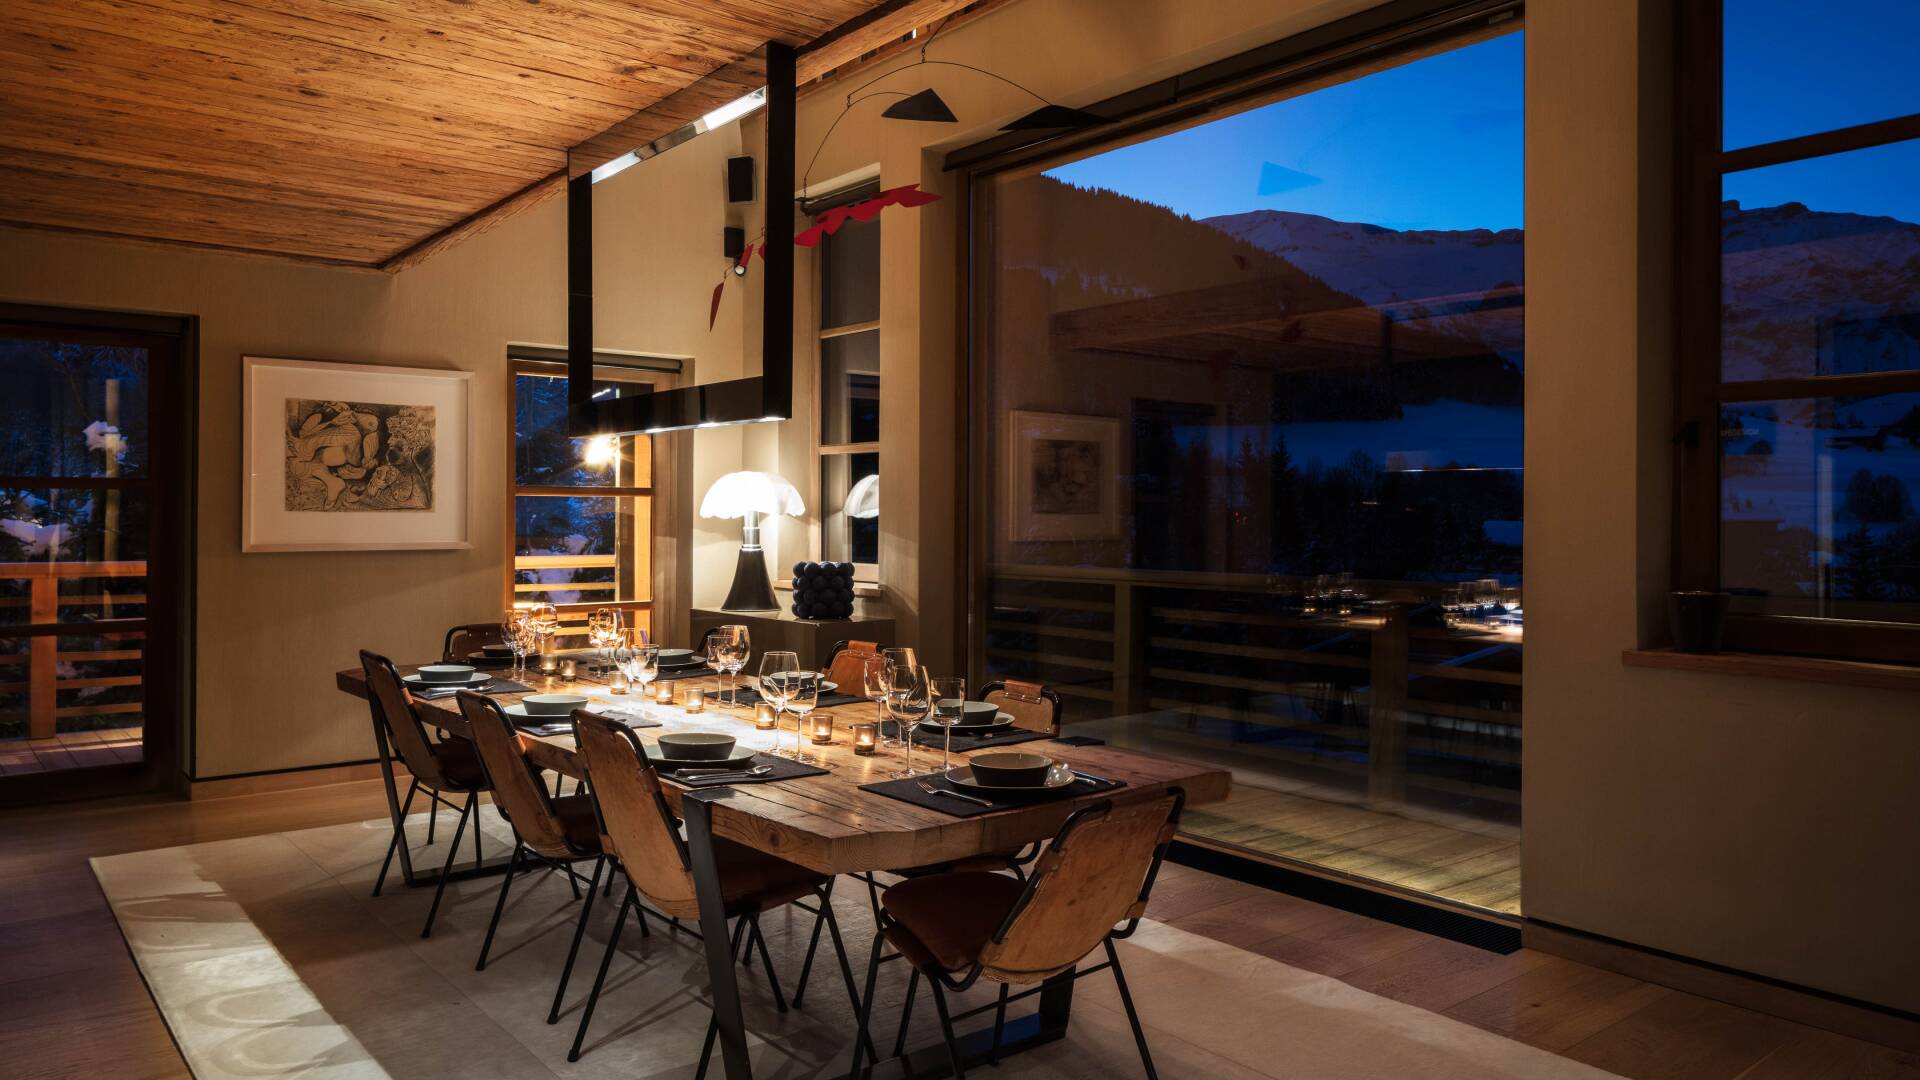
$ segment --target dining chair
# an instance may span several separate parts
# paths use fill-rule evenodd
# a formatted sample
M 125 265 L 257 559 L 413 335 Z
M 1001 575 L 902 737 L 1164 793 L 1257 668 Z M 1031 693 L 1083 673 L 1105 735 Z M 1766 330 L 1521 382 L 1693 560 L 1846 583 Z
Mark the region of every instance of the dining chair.
M 1000 710 L 1012 716 L 1014 725 L 1023 729 L 1046 732 L 1056 736 L 1060 734 L 1063 720 L 1063 703 L 1058 693 L 1039 683 L 1014 680 L 990 682 L 982 687 L 980 700 L 998 705 Z
M 881 647 L 879 642 L 842 640 L 834 643 L 830 649 L 826 662 L 822 669 L 827 680 L 837 683 L 848 692 L 858 695 L 862 686 L 865 662 L 868 658 L 880 655 Z
M 582 900 L 580 877 L 573 864 L 591 859 L 594 865 L 550 1011 L 550 1023 L 556 1019 L 600 885 L 606 862 L 591 798 L 584 794 L 556 797 L 549 794 L 539 776 L 540 768 L 526 757 L 526 736 L 518 732 L 498 700 L 463 690 L 456 696 L 493 790 L 494 806 L 513 828 L 516 844 L 474 969 L 484 971 L 512 882 L 524 863 L 539 863 L 565 874 L 576 900 Z
M 637 910 L 644 930 L 647 903 L 667 917 L 696 921 L 700 918 L 691 853 L 668 803 L 658 775 L 633 731 L 618 721 L 579 709 L 572 713 L 576 744 L 586 763 L 590 793 L 606 853 L 629 882 L 567 1060 L 577 1061 L 628 911 Z M 831 877 L 717 836 L 713 854 L 719 870 L 726 918 L 735 920 L 728 957 L 738 954 L 746 965 L 756 947 L 777 1008 L 784 1014 L 787 1007 L 759 923 L 761 914 L 789 903 L 814 915 L 830 934 L 853 1009 L 859 1012 L 860 1000 L 830 901 Z M 710 1021 L 696 1076 L 705 1076 L 718 1032 L 717 1017 Z M 814 907 L 799 903 L 811 897 Z
M 390 768 L 389 748 L 397 752 L 412 777 L 405 800 L 393 809 L 393 835 L 372 893 L 379 896 L 387 873 L 404 836 L 404 824 L 415 794 L 424 788 L 433 806 L 459 810 L 460 817 L 420 936 L 429 938 L 466 825 L 473 813 L 479 794 L 491 790 L 484 767 L 472 742 L 451 736 L 436 740 L 430 738 L 391 659 L 363 649 L 359 654 L 369 689 L 369 700 L 380 759 Z M 474 822 L 475 869 L 482 861 L 479 824 Z M 464 803 L 456 804 L 444 796 L 449 793 L 466 795 Z
M 1120 804 L 1107 799 L 1075 811 L 1061 827 L 1025 882 L 995 873 L 963 872 L 912 879 L 889 888 L 882 896 L 882 914 L 871 953 L 849 1078 L 860 1078 L 883 947 L 889 943 L 929 982 L 954 1078 L 965 1076 L 953 1023 L 992 1009 L 995 1017 L 989 1064 L 997 1057 L 1009 1004 L 1041 991 L 1043 983 L 1059 977 L 1079 978 L 1110 969 L 1149 1080 L 1158 1077 L 1113 941 L 1131 936 L 1144 914 L 1155 879 L 1178 826 L 1185 792 L 1177 787 L 1152 800 Z M 960 1014 L 950 1014 L 945 993 L 966 991 L 982 978 L 1001 984 L 997 1001 Z M 1106 961 L 1081 971 L 1077 965 L 1092 952 L 1104 946 Z M 903 1033 L 910 1019 L 910 1000 L 901 1019 Z M 1014 985 L 1030 986 L 1017 995 L 1008 994 Z
M 443 640 L 443 651 L 441 659 L 443 663 L 465 663 L 473 653 L 488 645 L 498 645 L 504 642 L 500 623 L 457 624 L 447 630 Z

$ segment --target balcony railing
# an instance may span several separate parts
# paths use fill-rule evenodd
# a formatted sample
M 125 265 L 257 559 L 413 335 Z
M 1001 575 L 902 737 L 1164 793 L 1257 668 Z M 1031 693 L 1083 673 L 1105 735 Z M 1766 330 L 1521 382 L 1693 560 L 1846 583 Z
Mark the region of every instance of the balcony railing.
M 89 670 L 110 662 L 141 662 L 147 625 L 144 614 L 145 594 L 113 592 L 109 583 L 119 579 L 146 577 L 145 561 L 88 562 L 0 563 L 0 640 L 24 641 L 25 649 L 0 653 L 0 703 L 24 695 L 24 709 L 0 704 L 0 731 L 25 720 L 25 735 L 32 740 L 54 738 L 63 719 L 142 714 L 145 707 L 141 698 L 103 703 L 61 703 L 63 692 L 71 701 L 80 691 L 142 686 L 143 674 L 104 674 Z M 98 581 L 102 584 L 77 592 L 61 592 L 61 583 Z M 76 674 L 62 675 L 62 670 L 77 670 Z

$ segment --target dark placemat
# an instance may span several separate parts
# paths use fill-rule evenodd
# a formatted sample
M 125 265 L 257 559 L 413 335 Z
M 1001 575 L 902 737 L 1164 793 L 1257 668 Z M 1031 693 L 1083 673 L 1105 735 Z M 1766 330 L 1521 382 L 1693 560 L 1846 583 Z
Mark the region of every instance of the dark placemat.
M 1095 737 L 1083 735 L 1060 736 L 1057 741 L 1064 745 L 1082 747 L 1106 745 L 1106 741 Z
M 505 678 L 497 678 L 475 692 L 486 694 L 527 694 L 536 692 L 533 688 Z M 452 687 L 430 690 L 416 688 L 409 683 L 408 690 L 415 698 L 425 700 L 435 700 L 452 697 L 461 689 L 470 689 L 466 687 Z
M 656 677 L 656 682 L 670 682 L 683 679 L 711 677 L 717 673 L 705 663 L 676 668 L 660 669 Z
M 837 692 L 820 695 L 817 707 L 823 709 L 865 702 L 871 700 L 863 696 Z M 743 683 L 739 689 L 741 702 L 746 706 L 758 705 L 762 699 L 757 690 Z M 727 692 L 723 690 L 723 695 Z
M 775 782 L 828 774 L 827 769 L 768 754 L 757 754 L 744 765 L 742 769 L 766 765 L 772 766 L 772 771 L 764 775 L 753 777 L 742 777 L 736 773 L 704 778 L 681 778 L 666 770 L 661 770 L 664 777 L 679 785 L 691 788 Z
M 977 796 L 975 791 L 962 791 L 949 783 L 939 773 L 891 780 L 861 786 L 860 790 L 871 792 L 957 817 L 969 817 L 1032 805 L 1038 802 L 1052 801 L 1114 790 L 1125 785 L 1117 781 L 1082 778 L 1069 788 L 1047 797 L 987 798 L 992 805 L 983 805 L 949 795 L 928 793 L 919 785 L 926 780 L 937 789 Z
M 1009 726 L 1008 730 L 992 734 L 979 736 L 953 735 L 952 750 L 958 752 L 1000 747 L 1032 741 L 1052 739 L 1051 733 L 1028 730 Z M 937 725 L 929 723 L 915 729 L 914 740 L 915 746 L 940 749 L 945 746 L 946 733 Z

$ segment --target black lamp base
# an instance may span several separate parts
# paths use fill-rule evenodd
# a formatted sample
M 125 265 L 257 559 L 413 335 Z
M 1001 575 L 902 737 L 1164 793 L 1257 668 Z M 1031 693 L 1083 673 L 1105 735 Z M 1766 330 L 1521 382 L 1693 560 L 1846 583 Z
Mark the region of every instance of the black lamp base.
M 743 545 L 740 550 L 734 578 L 727 597 L 721 606 L 722 610 L 746 612 L 778 611 L 780 606 L 776 601 L 764 556 L 764 549 L 756 545 L 750 547 Z

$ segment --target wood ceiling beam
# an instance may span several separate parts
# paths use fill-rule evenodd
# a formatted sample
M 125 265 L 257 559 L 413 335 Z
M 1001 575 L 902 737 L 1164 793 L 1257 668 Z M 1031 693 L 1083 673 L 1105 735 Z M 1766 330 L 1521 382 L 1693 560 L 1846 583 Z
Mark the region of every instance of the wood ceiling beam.
M 760 81 L 741 79 L 747 65 L 763 70 L 757 58 L 743 58 L 574 146 L 567 157 L 584 161 L 600 154 L 594 165 L 645 144 L 758 87 Z M 798 47 L 797 80 L 803 86 L 874 51 L 894 43 L 912 31 L 940 21 L 968 6 L 971 0 L 890 0 Z M 562 169 L 446 228 L 380 263 L 380 269 L 395 273 L 408 269 L 563 192 L 568 169 Z M 994 7 L 1005 0 L 988 0 Z

